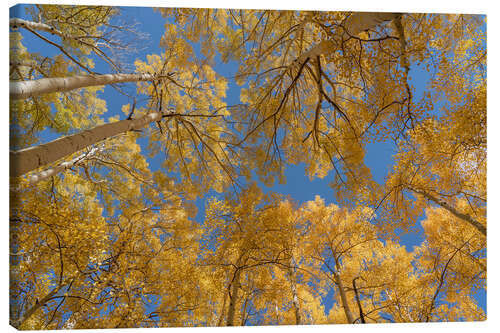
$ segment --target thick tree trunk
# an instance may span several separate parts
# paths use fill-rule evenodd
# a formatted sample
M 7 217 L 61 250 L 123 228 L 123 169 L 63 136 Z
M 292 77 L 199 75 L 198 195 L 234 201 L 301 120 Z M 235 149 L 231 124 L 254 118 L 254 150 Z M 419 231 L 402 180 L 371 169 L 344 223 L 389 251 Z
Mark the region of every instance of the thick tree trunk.
M 233 276 L 233 280 L 231 284 L 231 291 L 229 299 L 229 304 L 227 318 L 226 322 L 226 326 L 234 326 L 234 318 L 236 306 L 238 299 L 238 294 L 240 286 L 240 279 L 241 269 L 237 268 Z
M 60 36 L 61 37 L 66 38 L 66 35 L 60 31 L 46 24 L 37 22 L 29 21 L 23 19 L 17 18 L 13 18 L 9 20 L 9 24 L 10 28 L 15 29 L 13 30 L 20 28 L 18 27 L 27 28 L 33 30 L 43 31 Z
M 386 21 L 390 21 L 402 15 L 398 13 L 373 13 L 357 12 L 359 13 L 354 13 L 347 18 L 343 24 L 345 30 L 342 36 L 343 40 L 356 35 L 363 31 L 375 28 L 378 25 Z M 302 54 L 294 63 L 298 65 L 302 64 L 307 59 L 314 59 L 319 55 L 327 53 L 330 48 L 335 47 L 335 41 L 328 39 L 326 39 L 314 46 L 308 51 Z
M 149 81 L 156 78 L 153 74 L 145 73 L 140 73 L 138 74 L 115 74 L 93 75 L 80 75 L 68 77 L 54 78 L 45 78 L 36 80 L 18 81 L 10 82 L 10 96 L 11 100 L 17 100 L 48 93 L 63 92 L 85 87 L 106 85 L 118 83 L 130 82 Z
M 47 169 L 39 173 L 34 174 L 29 177 L 29 184 L 33 185 L 41 181 L 46 179 L 74 166 L 96 154 L 100 149 L 94 146 L 90 151 L 82 153 L 70 161 L 66 161 L 56 166 Z
M 169 114 L 163 114 L 158 112 L 154 112 L 137 119 L 127 119 L 112 123 L 101 125 L 89 130 L 86 130 L 77 134 L 66 136 L 47 143 L 17 151 L 10 151 L 10 177 L 20 176 L 35 169 L 54 162 L 62 158 L 73 154 L 85 148 L 108 138 L 133 130 L 138 130 L 143 128 L 152 122 L 160 120 Z
M 454 208 L 446 202 L 437 198 L 430 194 L 424 191 L 414 189 L 410 188 L 414 192 L 420 194 L 429 200 L 437 204 L 458 218 L 467 222 L 485 236 L 486 236 L 487 232 L 486 227 L 478 221 L 473 218 L 469 215 L 460 212 Z

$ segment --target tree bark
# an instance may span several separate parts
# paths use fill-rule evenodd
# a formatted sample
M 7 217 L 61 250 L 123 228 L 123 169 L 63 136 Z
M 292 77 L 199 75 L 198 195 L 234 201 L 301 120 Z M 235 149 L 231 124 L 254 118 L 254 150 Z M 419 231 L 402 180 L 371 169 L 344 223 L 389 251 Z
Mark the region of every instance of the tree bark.
M 66 136 L 44 144 L 16 151 L 10 151 L 10 176 L 15 178 L 35 169 L 54 162 L 62 158 L 75 153 L 85 148 L 108 138 L 133 130 L 139 130 L 154 121 L 159 121 L 164 117 L 169 115 L 169 113 L 164 113 L 154 112 L 137 119 L 128 119 L 102 125 L 96 127 L 73 135 Z
M 301 325 L 300 306 L 300 302 L 299 304 L 298 297 L 296 287 L 296 278 L 295 269 L 294 269 L 290 267 L 288 273 L 291 286 L 292 296 L 292 303 L 294 308 L 296 325 Z
M 11 100 L 19 100 L 48 93 L 63 92 L 85 87 L 107 85 L 111 84 L 129 82 L 150 81 L 156 79 L 155 75 L 147 73 L 140 73 L 138 74 L 115 74 L 93 75 L 80 75 L 68 77 L 54 78 L 44 78 L 36 80 L 18 81 L 10 82 L 10 96 Z
M 47 169 L 39 173 L 34 174 L 29 177 L 29 184 L 33 185 L 52 176 L 53 176 L 60 172 L 70 168 L 91 157 L 101 149 L 95 147 L 88 152 L 85 152 L 79 155 L 70 161 L 66 161 L 56 166 Z
M 226 326 L 234 326 L 234 316 L 235 312 L 236 304 L 238 300 L 238 294 L 240 286 L 240 279 L 241 269 L 237 268 L 233 276 L 233 280 L 231 284 L 231 291 L 229 300 L 229 304 L 227 317 Z
M 365 324 L 366 322 L 365 320 L 363 311 L 359 295 L 356 284 L 356 279 L 360 277 L 357 277 L 352 280 L 352 283 L 355 295 L 356 300 L 358 307 L 360 319 L 361 323 Z
M 34 30 L 49 32 L 49 33 L 57 35 L 63 38 L 67 38 L 65 34 L 62 32 L 46 24 L 37 22 L 29 21 L 23 19 L 17 18 L 13 18 L 9 20 L 9 24 L 10 28 L 14 29 L 18 29 L 19 27 L 28 28 Z
M 467 222 L 477 230 L 485 236 L 486 236 L 487 232 L 486 227 L 478 221 L 473 218 L 469 215 L 458 211 L 446 202 L 435 197 L 427 192 L 410 188 L 414 192 L 420 194 L 429 200 L 437 204 L 458 218 Z
M 300 307 L 296 290 L 296 285 L 294 281 L 292 284 L 292 290 L 293 300 L 292 300 L 295 312 L 295 317 L 296 325 L 301 325 Z
M 351 36 L 357 36 L 360 32 L 374 28 L 378 25 L 386 21 L 390 21 L 402 15 L 399 13 L 375 13 L 357 12 L 348 17 L 343 24 L 345 29 L 341 39 L 345 40 Z M 307 59 L 314 59 L 318 56 L 327 53 L 329 49 L 336 46 L 335 41 L 328 39 L 322 41 L 300 56 L 294 63 L 297 64 L 302 64 Z
M 339 274 L 338 273 L 334 273 L 334 277 L 338 288 L 341 299 L 343 309 L 346 316 L 346 318 L 349 324 L 353 324 L 354 320 L 352 313 L 349 307 L 346 293 L 342 282 Z
M 335 262 L 335 264 L 336 272 L 333 272 L 336 283 L 339 290 L 339 292 L 341 299 L 342 304 L 348 323 L 350 324 L 354 323 L 354 319 L 351 311 L 349 306 L 347 296 L 339 273 L 340 271 L 340 265 L 337 257 L 335 252 L 332 249 L 332 254 L 334 258 Z

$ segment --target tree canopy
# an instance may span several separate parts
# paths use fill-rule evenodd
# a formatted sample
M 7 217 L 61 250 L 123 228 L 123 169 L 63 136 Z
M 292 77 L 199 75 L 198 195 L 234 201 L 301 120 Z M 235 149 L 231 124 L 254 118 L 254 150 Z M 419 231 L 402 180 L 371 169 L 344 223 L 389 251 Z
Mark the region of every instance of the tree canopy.
M 486 320 L 486 310 L 479 301 L 486 288 L 486 19 L 480 15 L 175 8 L 140 9 L 163 23 L 151 37 L 141 31 L 148 22 L 130 20 L 133 10 L 107 6 L 29 5 L 16 7 L 10 21 L 10 324 L 21 329 L 334 324 Z M 309 201 L 268 189 L 274 185 L 297 181 L 285 175 L 289 167 L 304 166 L 304 175 L 330 186 L 327 197 L 310 188 Z M 376 178 L 368 156 L 377 144 L 394 150 L 382 180 Z M 422 241 L 410 247 L 403 239 L 419 233 Z M 146 48 L 148 39 L 156 47 Z

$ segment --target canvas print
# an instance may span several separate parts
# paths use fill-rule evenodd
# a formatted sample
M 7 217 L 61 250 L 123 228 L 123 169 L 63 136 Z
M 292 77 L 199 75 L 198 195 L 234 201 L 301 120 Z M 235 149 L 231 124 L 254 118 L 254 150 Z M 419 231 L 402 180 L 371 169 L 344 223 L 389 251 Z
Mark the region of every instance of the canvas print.
M 486 320 L 486 19 L 485 15 L 421 13 L 226 9 L 118 7 L 78 5 L 26 4 L 10 8 L 10 158 L 10 324 L 20 330 L 338 324 L 480 321 Z

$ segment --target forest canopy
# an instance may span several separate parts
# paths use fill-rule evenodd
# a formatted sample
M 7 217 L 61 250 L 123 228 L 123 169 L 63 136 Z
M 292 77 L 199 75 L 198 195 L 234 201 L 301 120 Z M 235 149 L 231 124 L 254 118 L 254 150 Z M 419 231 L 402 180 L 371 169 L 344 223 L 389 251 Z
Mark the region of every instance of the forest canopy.
M 399 322 L 472 321 L 486 320 L 486 19 L 485 15 L 317 11 L 118 7 L 62 5 L 17 5 L 11 9 L 9 78 L 10 82 L 10 324 L 19 329 L 39 329 L 392 323 Z M 297 191 L 279 191 L 295 184 Z

